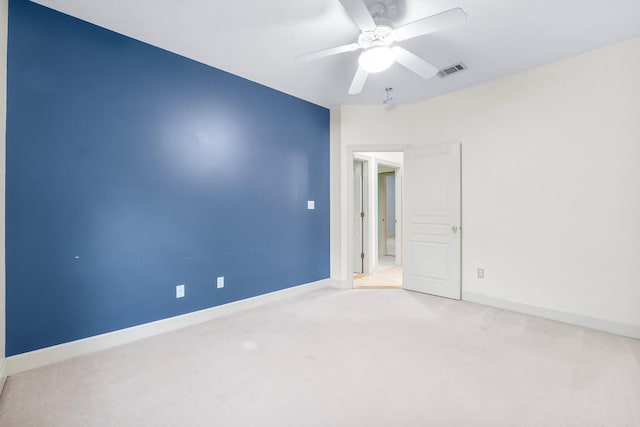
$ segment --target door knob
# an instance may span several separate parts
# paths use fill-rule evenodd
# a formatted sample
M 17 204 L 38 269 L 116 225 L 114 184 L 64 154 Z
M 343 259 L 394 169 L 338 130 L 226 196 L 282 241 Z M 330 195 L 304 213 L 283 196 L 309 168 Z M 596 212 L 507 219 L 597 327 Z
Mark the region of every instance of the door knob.
M 451 227 L 452 233 L 456 234 L 454 233 L 457 233 L 458 229 L 458 226 L 454 225 Z

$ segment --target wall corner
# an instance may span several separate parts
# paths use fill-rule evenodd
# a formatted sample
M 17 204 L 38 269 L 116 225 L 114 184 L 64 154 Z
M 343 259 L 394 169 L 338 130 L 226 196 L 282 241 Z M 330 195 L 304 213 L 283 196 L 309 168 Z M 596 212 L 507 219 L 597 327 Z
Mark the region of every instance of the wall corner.
M 330 277 L 339 281 L 344 280 L 344 268 L 342 260 L 344 251 L 342 239 L 343 231 L 345 225 L 342 219 L 342 198 L 341 189 L 343 177 L 342 176 L 342 127 L 341 123 L 342 107 L 335 107 L 330 110 L 330 221 Z
M 6 291 L 5 280 L 6 276 L 5 271 L 5 179 L 6 131 L 6 98 L 7 76 L 8 0 L 0 0 L 0 109 L 0 222 L 0 393 L 1 395 L 6 377 L 6 361 L 5 357 L 6 351 Z

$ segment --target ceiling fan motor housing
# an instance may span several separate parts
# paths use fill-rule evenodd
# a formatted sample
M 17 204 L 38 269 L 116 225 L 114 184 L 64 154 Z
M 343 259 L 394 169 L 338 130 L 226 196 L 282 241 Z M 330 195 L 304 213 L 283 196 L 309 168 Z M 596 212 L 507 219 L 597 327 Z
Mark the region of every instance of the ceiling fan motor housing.
M 393 29 L 391 26 L 383 25 L 378 25 L 374 30 L 368 31 L 363 31 L 360 35 L 358 39 L 358 43 L 363 49 L 367 49 L 371 47 L 378 46 L 388 46 L 395 41 L 393 34 Z

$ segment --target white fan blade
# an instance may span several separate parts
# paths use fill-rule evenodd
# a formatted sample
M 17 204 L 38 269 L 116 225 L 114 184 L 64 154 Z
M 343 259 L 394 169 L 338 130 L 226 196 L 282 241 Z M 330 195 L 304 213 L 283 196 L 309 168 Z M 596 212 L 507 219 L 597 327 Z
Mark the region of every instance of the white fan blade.
M 354 95 L 361 93 L 366 82 L 369 73 L 359 66 L 356 72 L 351 85 L 347 94 Z
M 371 31 L 375 29 L 376 25 L 368 9 L 363 0 L 339 0 L 351 19 L 361 31 Z
M 460 8 L 455 8 L 405 25 L 394 30 L 397 40 L 405 40 L 419 36 L 450 28 L 462 25 L 466 23 L 466 13 Z
M 296 61 L 308 61 L 317 59 L 329 56 L 343 53 L 350 52 L 360 49 L 360 47 L 357 43 L 350 44 L 321 50 L 301 55 L 296 57 Z
M 391 47 L 395 55 L 396 62 L 401 65 L 423 78 L 428 79 L 433 77 L 438 73 L 438 69 L 421 58 L 403 48 L 398 46 Z

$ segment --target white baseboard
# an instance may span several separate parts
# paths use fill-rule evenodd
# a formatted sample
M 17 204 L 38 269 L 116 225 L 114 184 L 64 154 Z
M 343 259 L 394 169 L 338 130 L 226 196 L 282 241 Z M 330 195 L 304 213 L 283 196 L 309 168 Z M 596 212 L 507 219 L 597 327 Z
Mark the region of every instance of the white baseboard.
M 8 376 L 72 358 L 107 349 L 142 339 L 201 323 L 217 318 L 315 290 L 332 286 L 332 278 L 314 282 L 210 308 L 103 334 L 8 357 L 6 361 L 6 375 Z
M 348 289 L 353 289 L 352 282 L 345 280 L 335 279 L 331 279 L 330 286 L 337 289 L 347 290 Z
M 606 332 L 638 339 L 640 339 L 640 327 L 636 326 L 623 324 L 561 311 L 496 298 L 474 293 L 463 292 L 462 299 L 466 301 L 477 303 L 544 318 Z
M 6 360 L 4 357 L 0 357 L 0 395 L 1 397 L 2 393 L 6 379 Z

